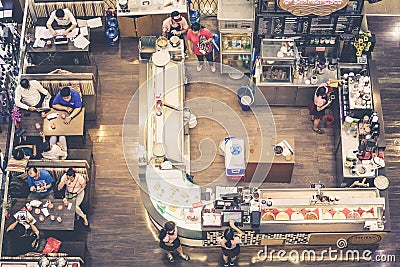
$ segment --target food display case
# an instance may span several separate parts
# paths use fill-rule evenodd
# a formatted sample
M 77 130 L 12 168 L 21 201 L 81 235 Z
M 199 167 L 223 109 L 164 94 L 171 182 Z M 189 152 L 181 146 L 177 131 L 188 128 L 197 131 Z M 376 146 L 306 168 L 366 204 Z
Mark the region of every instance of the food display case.
M 302 192 L 291 190 L 282 191 L 266 190 L 261 190 L 261 224 L 276 223 L 283 221 L 287 223 L 333 223 L 343 221 L 350 223 L 363 223 L 368 227 L 374 224 L 375 229 L 383 230 L 383 223 L 382 225 L 385 207 L 385 199 L 379 195 L 379 190 L 373 188 L 360 191 L 349 191 L 338 189 L 324 189 L 306 190 Z
M 220 63 L 222 64 L 221 73 L 234 73 L 238 71 L 245 73 L 250 73 L 251 69 L 251 57 L 253 45 L 252 42 L 253 38 L 254 18 L 254 2 L 250 1 L 242 0 L 226 1 L 220 0 L 218 3 L 218 12 L 217 16 L 220 34 Z
M 286 83 L 290 84 L 293 80 L 293 67 L 295 60 L 296 49 L 295 42 L 291 39 L 263 39 L 261 45 L 261 53 L 262 61 L 259 66 L 258 77 L 256 77 L 257 86 L 258 85 L 273 83 Z

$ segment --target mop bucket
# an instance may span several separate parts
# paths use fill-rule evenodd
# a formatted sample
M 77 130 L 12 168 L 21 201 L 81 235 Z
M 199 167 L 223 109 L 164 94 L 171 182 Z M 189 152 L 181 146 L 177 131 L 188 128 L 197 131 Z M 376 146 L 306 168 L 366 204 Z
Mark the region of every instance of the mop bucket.
M 254 100 L 254 96 L 253 92 L 249 86 L 245 86 L 238 89 L 237 93 L 238 99 L 238 101 L 243 111 L 248 111 L 252 108 L 249 107 L 253 104 Z

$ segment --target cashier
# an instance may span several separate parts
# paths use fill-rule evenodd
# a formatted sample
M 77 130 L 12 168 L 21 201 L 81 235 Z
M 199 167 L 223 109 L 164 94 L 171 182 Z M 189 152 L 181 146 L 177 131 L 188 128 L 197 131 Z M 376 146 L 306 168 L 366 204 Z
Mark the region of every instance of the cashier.
M 173 35 L 177 36 L 181 39 L 184 40 L 183 34 L 184 35 L 188 31 L 189 27 L 189 26 L 186 19 L 180 15 L 181 14 L 177 11 L 172 11 L 171 16 L 163 21 L 162 28 L 163 32 L 163 36 L 168 38 L 169 40 Z M 185 41 L 184 43 L 184 44 L 186 48 Z
M 70 32 L 77 27 L 77 22 L 74 16 L 69 9 L 65 8 L 66 9 L 58 9 L 52 12 L 46 24 L 47 28 L 50 30 L 53 35 L 53 36 L 57 36 L 57 31 L 56 33 L 55 29 L 64 29 L 63 34 L 65 36 Z

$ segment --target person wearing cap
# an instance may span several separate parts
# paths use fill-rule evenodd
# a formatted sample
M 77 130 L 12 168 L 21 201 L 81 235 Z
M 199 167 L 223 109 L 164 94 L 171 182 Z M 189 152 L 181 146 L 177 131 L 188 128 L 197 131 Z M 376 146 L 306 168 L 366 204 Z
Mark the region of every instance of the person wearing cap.
M 213 57 L 213 37 L 211 32 L 207 29 L 202 26 L 198 23 L 193 23 L 190 30 L 189 30 L 187 35 L 188 47 L 189 54 L 192 55 L 193 53 L 197 56 L 199 64 L 197 67 L 197 71 L 201 71 L 204 65 L 204 57 L 208 62 L 211 67 L 210 68 L 212 72 L 216 71 L 215 63 Z
M 64 29 L 63 34 L 65 36 L 70 32 L 77 27 L 77 22 L 74 16 L 70 10 L 66 8 L 64 9 L 58 9 L 52 12 L 46 24 L 47 28 L 50 30 L 53 35 L 53 36 L 57 36 L 57 31 L 56 33 L 55 29 Z
M 178 11 L 172 11 L 171 16 L 163 21 L 162 28 L 163 32 L 163 36 L 169 39 L 173 36 L 177 36 L 181 39 L 183 40 L 184 45 L 184 49 L 186 52 L 186 44 L 184 40 L 184 33 L 185 35 L 189 28 L 189 26 L 186 19 L 182 16 L 180 14 Z

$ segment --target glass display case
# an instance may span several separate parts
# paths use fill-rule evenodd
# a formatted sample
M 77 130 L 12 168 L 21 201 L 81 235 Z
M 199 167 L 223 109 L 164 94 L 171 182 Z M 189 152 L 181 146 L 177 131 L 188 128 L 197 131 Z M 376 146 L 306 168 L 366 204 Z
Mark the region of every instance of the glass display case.
M 261 56 L 262 60 L 258 67 L 259 68 L 257 73 L 258 77 L 256 77 L 257 85 L 260 85 L 272 83 L 286 83 L 290 84 L 293 80 L 293 67 L 295 60 L 295 56 L 297 53 L 297 49 L 295 43 L 292 39 L 263 39 L 261 43 Z
M 220 32 L 220 58 L 222 66 L 221 69 L 221 73 L 228 73 L 235 72 L 238 70 L 244 73 L 249 73 L 251 69 L 252 38 L 252 32 L 241 33 L 225 32 Z

